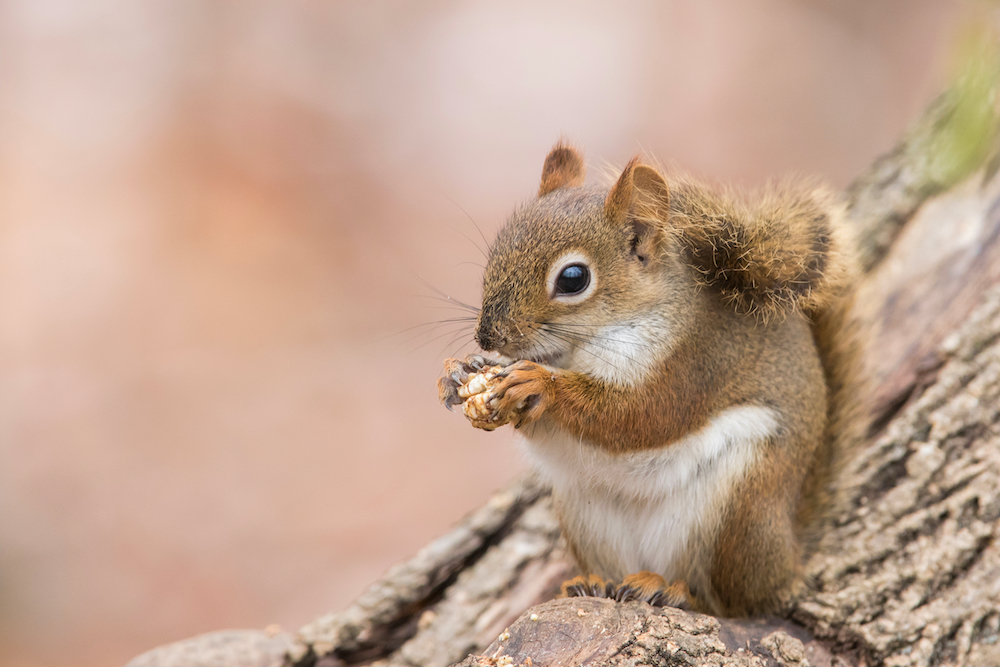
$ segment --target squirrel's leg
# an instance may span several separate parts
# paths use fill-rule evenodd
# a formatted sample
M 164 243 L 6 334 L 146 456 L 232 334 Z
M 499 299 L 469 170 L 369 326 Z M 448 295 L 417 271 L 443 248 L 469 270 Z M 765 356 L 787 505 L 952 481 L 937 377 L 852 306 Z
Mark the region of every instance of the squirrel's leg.
M 770 480 L 765 468 L 754 475 L 747 477 L 732 497 L 753 498 L 753 502 L 732 503 L 724 516 L 716 547 L 713 552 L 709 578 L 722 614 L 728 616 L 754 615 L 779 607 L 787 598 L 801 574 L 802 545 L 795 524 L 795 500 L 786 493 L 774 492 L 781 486 Z
M 561 589 L 563 597 L 603 597 L 622 602 L 634 600 L 646 602 L 654 606 L 669 606 L 685 610 L 698 609 L 703 607 L 691 593 L 685 581 L 678 580 L 669 583 L 662 577 L 652 572 L 644 571 L 625 577 L 620 585 L 603 579 L 595 575 L 579 576 L 564 582 Z

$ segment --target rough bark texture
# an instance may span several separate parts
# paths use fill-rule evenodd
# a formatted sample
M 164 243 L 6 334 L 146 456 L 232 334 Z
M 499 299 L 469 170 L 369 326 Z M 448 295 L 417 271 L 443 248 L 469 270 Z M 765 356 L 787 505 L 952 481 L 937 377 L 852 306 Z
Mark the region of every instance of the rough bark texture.
M 426 547 L 410 561 L 390 571 L 345 611 L 320 618 L 299 631 L 301 642 L 294 658 L 305 664 L 336 649 L 337 658 L 353 663 L 375 659 L 386 659 L 386 664 L 446 665 L 488 644 L 526 608 L 551 596 L 570 568 L 558 545 L 559 529 L 551 509 L 551 499 L 529 478 L 496 495 L 486 506 L 469 516 L 458 528 Z
M 856 304 L 856 316 L 865 323 L 864 352 L 874 382 L 864 396 L 872 411 L 868 441 L 851 461 L 841 481 L 843 503 L 818 552 L 807 564 L 807 588 L 782 619 L 733 620 L 595 599 L 549 600 L 570 569 L 546 491 L 529 478 L 502 492 L 449 533 L 377 582 L 347 610 L 320 618 L 301 630 L 286 656 L 286 665 L 326 667 L 348 664 L 444 666 L 462 661 L 461 665 L 1000 665 L 1000 550 L 995 539 L 1000 521 L 1000 180 L 990 168 L 941 168 L 940 146 L 954 135 L 949 125 L 962 101 L 943 96 L 895 150 L 881 159 L 846 192 L 847 201 L 863 253 L 866 274 Z M 211 659 L 183 662 L 188 665 L 260 665 L 272 663 L 224 660 L 218 650 Z M 181 664 L 148 660 L 160 648 L 133 661 L 132 666 Z
M 478 656 L 470 656 L 459 665 L 548 665 L 552 666 L 601 665 L 627 666 L 655 664 L 715 666 L 719 665 L 756 666 L 789 664 L 828 667 L 834 659 L 825 646 L 815 641 L 800 627 L 779 619 L 733 620 L 683 612 L 672 608 L 654 608 L 639 602 L 618 603 L 604 599 L 578 598 L 554 600 L 529 610 Z
M 1000 665 L 1000 550 L 996 542 L 1000 512 L 1000 344 L 1000 289 L 995 287 L 961 330 L 947 340 L 943 348 L 950 358 L 937 373 L 936 381 L 924 390 L 853 463 L 845 481 L 854 491 L 850 509 L 826 535 L 820 553 L 809 565 L 814 591 L 799 602 L 793 616 L 816 633 L 856 649 L 871 663 L 891 665 Z

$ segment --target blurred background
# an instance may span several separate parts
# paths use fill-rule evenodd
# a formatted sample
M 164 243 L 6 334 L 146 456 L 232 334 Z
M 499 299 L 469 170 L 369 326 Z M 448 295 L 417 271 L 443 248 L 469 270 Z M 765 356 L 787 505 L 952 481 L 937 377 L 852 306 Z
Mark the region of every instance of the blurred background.
M 280 624 L 291 631 L 321 613 L 342 608 L 391 564 L 411 555 L 523 469 L 510 429 L 483 434 L 437 404 L 434 385 L 443 358 L 471 350 L 471 328 L 413 326 L 457 316 L 433 291 L 478 304 L 480 249 L 514 205 L 535 194 L 544 154 L 561 135 L 587 150 L 592 180 L 641 151 L 715 181 L 751 186 L 790 172 L 820 175 L 840 188 L 890 145 L 947 81 L 963 30 L 988 16 L 982 3 L 939 0 L 825 0 L 569 2 L 194 1 L 0 0 L 0 664 L 34 666 L 119 664 L 155 645 L 216 629 Z

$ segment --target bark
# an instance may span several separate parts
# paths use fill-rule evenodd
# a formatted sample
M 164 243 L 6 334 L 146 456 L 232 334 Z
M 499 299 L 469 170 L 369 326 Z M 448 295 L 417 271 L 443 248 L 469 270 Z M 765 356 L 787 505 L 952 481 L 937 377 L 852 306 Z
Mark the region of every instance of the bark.
M 335 652 L 338 658 L 350 664 L 378 658 L 388 664 L 413 665 L 447 665 L 487 645 L 526 608 L 553 596 L 563 578 L 569 573 L 569 563 L 559 544 L 559 528 L 553 514 L 549 496 L 529 477 L 495 496 L 485 507 L 473 513 L 452 532 L 429 545 L 408 562 L 393 569 L 345 611 L 320 618 L 301 630 L 299 650 L 291 657 L 306 666 L 316 657 Z
M 819 554 L 808 565 L 813 591 L 798 602 L 792 616 L 819 635 L 856 650 L 870 664 L 905 665 L 1000 665 L 1000 549 L 996 543 L 1000 506 L 1000 289 L 994 287 L 966 324 L 941 346 L 948 358 L 934 379 L 853 462 L 844 481 L 852 491 L 850 506 L 825 537 Z
M 374 664 L 382 666 L 511 665 L 1000 665 L 1000 549 L 995 540 L 1000 522 L 1000 181 L 982 149 L 972 161 L 951 160 L 947 149 L 963 100 L 950 92 L 937 101 L 897 148 L 882 158 L 844 194 L 862 251 L 865 275 L 853 312 L 864 328 L 863 352 L 873 379 L 864 396 L 871 410 L 867 441 L 850 461 L 840 481 L 842 501 L 816 555 L 806 563 L 806 587 L 782 618 L 735 620 L 594 599 L 549 600 L 571 570 L 546 491 L 529 477 L 502 491 L 453 530 L 377 581 L 348 609 L 318 619 L 301 630 L 283 660 L 292 667 Z M 992 146 L 992 128 L 981 141 Z
M 278 632 L 272 633 L 256 630 L 226 630 L 210 633 L 158 647 L 128 662 L 128 667 L 196 667 L 200 666 L 223 667 L 276 667 L 282 664 L 287 654 L 294 646 L 294 638 L 290 633 Z

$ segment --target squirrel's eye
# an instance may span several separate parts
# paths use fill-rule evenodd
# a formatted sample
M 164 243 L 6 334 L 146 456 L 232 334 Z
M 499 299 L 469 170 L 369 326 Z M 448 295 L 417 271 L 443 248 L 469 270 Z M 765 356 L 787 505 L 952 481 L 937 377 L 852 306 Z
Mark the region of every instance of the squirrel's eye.
M 570 295 L 577 294 L 585 290 L 588 286 L 590 282 L 590 273 L 587 267 L 581 264 L 573 264 L 562 269 L 555 282 L 555 293 L 558 295 Z

